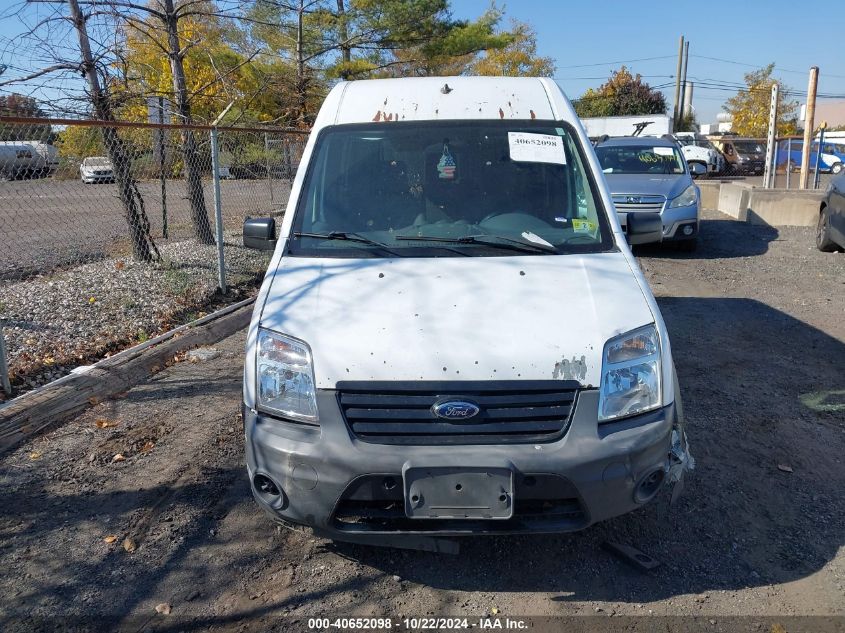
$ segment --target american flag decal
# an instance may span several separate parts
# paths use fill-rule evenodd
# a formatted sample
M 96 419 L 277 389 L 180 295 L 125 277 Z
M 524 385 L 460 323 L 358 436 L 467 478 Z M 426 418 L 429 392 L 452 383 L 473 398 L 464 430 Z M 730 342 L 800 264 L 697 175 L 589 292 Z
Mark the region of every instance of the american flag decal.
M 438 174 L 440 179 L 450 180 L 455 178 L 456 167 L 456 163 L 449 150 L 448 145 L 444 144 L 443 153 L 437 165 Z

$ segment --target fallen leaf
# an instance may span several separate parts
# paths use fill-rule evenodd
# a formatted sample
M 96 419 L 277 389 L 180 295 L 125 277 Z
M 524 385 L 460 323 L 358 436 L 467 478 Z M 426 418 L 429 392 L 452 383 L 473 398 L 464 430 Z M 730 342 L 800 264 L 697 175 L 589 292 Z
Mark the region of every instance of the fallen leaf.
M 139 449 L 143 452 L 147 452 L 153 449 L 155 445 L 153 441 L 148 441 Z
M 95 297 L 93 297 L 93 296 L 89 298 L 89 304 L 93 304 L 97 301 Z
M 118 421 L 109 420 L 105 418 L 97 418 L 95 421 L 95 425 L 99 428 L 112 428 L 118 426 Z
M 125 457 L 121 453 L 117 453 L 119 454 L 114 455 L 111 461 L 114 463 L 115 462 L 120 462 L 125 461 Z
M 96 405 L 100 402 L 99 398 L 93 396 L 88 398 L 88 401 L 91 406 L 95 406 Z
M 791 473 L 794 472 L 792 467 L 786 464 L 778 464 L 777 469 L 783 472 Z
M 125 263 L 122 261 L 119 260 L 115 262 L 115 267 L 117 270 L 121 270 L 125 267 Z
M 29 458 L 32 460 L 36 460 L 41 458 L 42 455 L 43 454 L 37 451 L 34 451 L 29 454 Z
M 172 608 L 170 604 L 166 603 L 159 603 L 155 608 L 156 612 L 160 614 L 166 615 L 170 615 Z
M 115 535 L 108 535 L 103 539 L 105 543 L 110 544 L 115 543 L 118 539 L 119 538 Z
M 123 540 L 123 547 L 127 552 L 132 553 L 137 549 L 137 545 L 133 539 L 128 537 Z
M 497 615 L 499 613 L 499 609 L 495 607 L 494 606 L 491 610 L 491 614 L 493 615 Z

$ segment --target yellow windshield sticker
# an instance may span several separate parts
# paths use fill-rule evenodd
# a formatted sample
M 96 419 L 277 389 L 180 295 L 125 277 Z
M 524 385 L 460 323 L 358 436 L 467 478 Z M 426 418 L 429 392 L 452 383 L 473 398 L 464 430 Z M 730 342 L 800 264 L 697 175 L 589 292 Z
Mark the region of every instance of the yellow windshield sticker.
M 573 231 L 580 233 L 588 233 L 595 234 L 597 229 L 597 224 L 594 223 L 588 220 L 578 219 L 573 219 L 572 221 Z

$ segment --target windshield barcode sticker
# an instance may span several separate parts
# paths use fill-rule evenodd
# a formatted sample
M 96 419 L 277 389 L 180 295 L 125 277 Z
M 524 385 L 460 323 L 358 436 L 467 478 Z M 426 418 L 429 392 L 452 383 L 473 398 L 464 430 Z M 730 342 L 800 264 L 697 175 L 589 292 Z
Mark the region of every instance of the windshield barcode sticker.
M 566 165 L 566 160 L 562 138 L 553 135 L 517 132 L 508 132 L 508 139 L 510 159 L 514 161 L 548 163 Z
M 673 156 L 673 149 L 669 147 L 662 147 L 658 146 L 653 148 L 653 152 L 658 155 L 663 156 Z

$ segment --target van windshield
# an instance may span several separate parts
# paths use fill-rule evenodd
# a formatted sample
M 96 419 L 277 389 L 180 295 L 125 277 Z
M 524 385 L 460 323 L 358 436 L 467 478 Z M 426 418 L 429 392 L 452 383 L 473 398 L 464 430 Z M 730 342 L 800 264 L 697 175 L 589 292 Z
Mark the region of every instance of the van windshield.
M 615 145 L 600 146 L 596 148 L 596 154 L 605 174 L 672 174 L 679 175 L 685 173 L 684 161 L 677 149 L 668 146 L 636 145 Z
M 580 146 L 572 129 L 559 123 L 544 124 L 527 121 L 403 122 L 338 126 L 324 129 L 316 143 L 293 223 L 288 249 L 291 255 L 341 257 L 548 255 L 609 250 L 614 244 L 594 181 L 587 170 Z
M 760 154 L 765 153 L 765 148 L 761 143 L 754 141 L 735 141 L 734 145 L 739 153 L 746 154 Z

